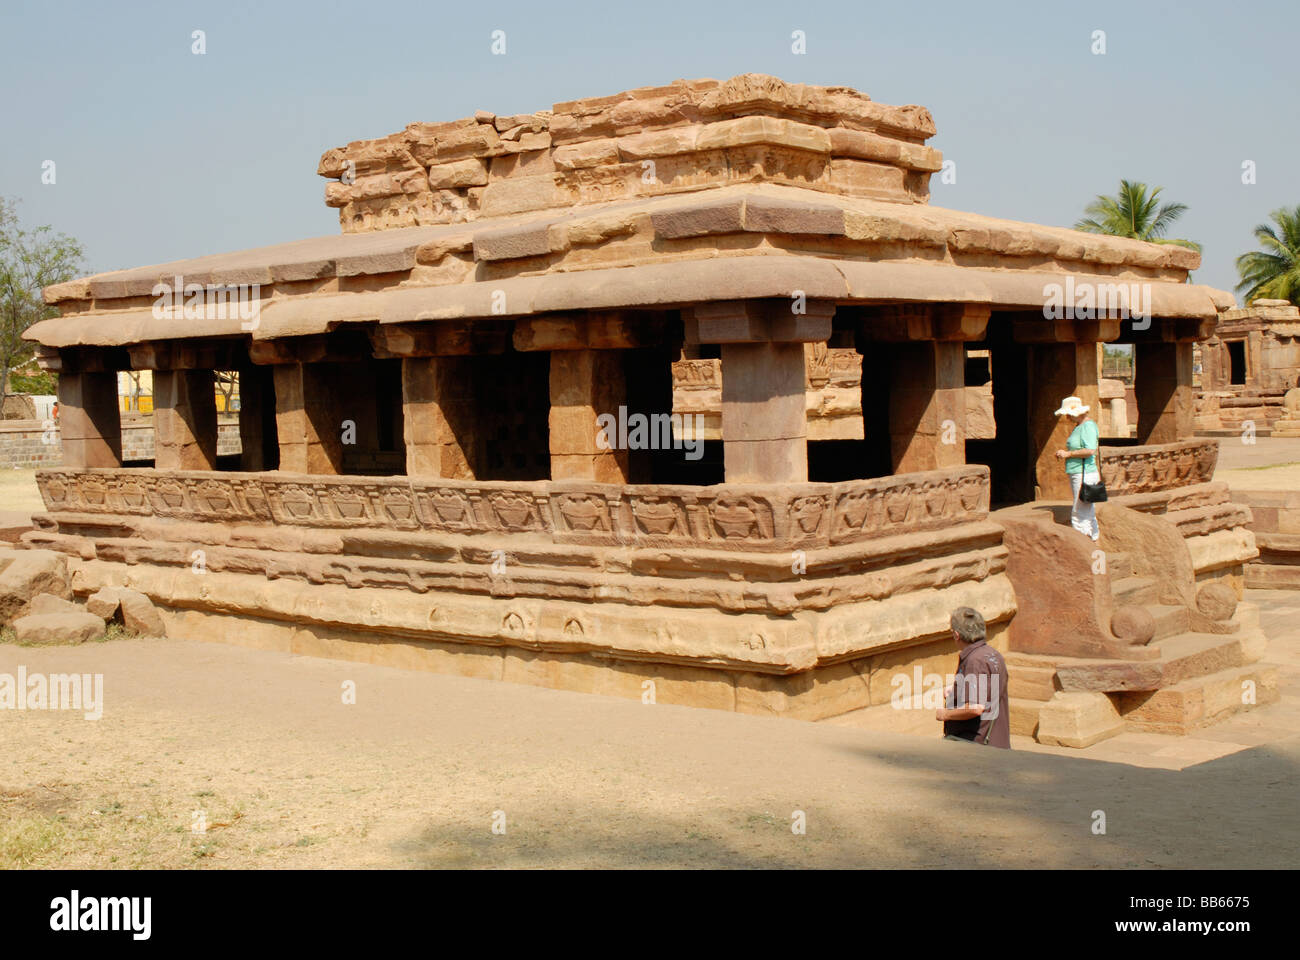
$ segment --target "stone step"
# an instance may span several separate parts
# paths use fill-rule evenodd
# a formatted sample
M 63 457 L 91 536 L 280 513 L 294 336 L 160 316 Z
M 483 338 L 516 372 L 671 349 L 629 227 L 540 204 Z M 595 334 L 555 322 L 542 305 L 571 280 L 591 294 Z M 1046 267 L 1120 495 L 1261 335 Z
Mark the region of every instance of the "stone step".
M 1188 610 L 1181 606 L 1153 604 L 1137 604 L 1149 612 L 1155 622 L 1155 632 L 1148 646 L 1152 645 L 1165 638 L 1174 636 L 1187 630 L 1189 626 Z
M 1038 724 L 1035 739 L 1041 743 L 1082 749 L 1099 741 L 1122 733 L 1126 728 L 1125 722 L 1109 695 L 1099 692 L 1059 692 L 1049 703 L 1042 704 L 1038 712 Z
M 1015 735 L 1021 735 L 1036 738 L 1040 711 L 1047 704 L 1043 701 L 1024 699 L 1009 697 L 1008 701 L 1010 718 L 1010 734 Z
M 1055 676 L 1056 671 L 1054 666 L 1050 663 L 1028 665 L 1023 663 L 1012 665 L 1008 659 L 1008 697 L 1039 701 L 1049 701 L 1056 692 Z
M 1245 567 L 1245 587 L 1252 589 L 1300 590 L 1300 565 L 1281 564 L 1247 563 Z
M 1277 701 L 1279 697 L 1277 666 L 1270 664 L 1256 663 L 1227 669 L 1184 681 L 1160 690 L 1148 692 L 1140 691 L 1112 694 L 1111 697 L 1128 729 L 1165 734 L 1184 735 L 1195 729 L 1217 723 L 1238 712 Z M 1253 701 L 1246 701 L 1247 690 L 1253 693 Z
M 1235 667 L 1245 666 L 1258 658 L 1259 652 L 1243 643 L 1243 639 L 1237 635 L 1184 633 L 1159 640 L 1159 656 L 1153 660 L 1140 661 L 1091 659 L 1061 660 L 1057 662 L 1056 675 L 1062 691 L 1150 691 L 1173 686 L 1181 682 Z
M 1154 605 L 1158 598 L 1158 585 L 1156 581 L 1150 579 L 1137 577 L 1129 577 L 1117 579 L 1112 575 L 1111 585 L 1113 598 L 1117 606 L 1134 604 L 1139 605 Z

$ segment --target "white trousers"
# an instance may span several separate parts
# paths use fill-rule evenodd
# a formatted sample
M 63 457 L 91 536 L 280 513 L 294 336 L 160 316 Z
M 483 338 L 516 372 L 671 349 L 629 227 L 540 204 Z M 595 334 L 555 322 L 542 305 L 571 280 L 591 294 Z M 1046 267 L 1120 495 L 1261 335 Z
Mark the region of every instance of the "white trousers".
M 1081 482 L 1096 483 L 1101 481 L 1098 471 L 1088 471 L 1083 473 L 1069 474 L 1074 500 L 1071 513 L 1071 523 L 1074 529 L 1090 537 L 1095 543 L 1099 538 L 1099 526 L 1094 503 L 1084 502 L 1079 499 Z

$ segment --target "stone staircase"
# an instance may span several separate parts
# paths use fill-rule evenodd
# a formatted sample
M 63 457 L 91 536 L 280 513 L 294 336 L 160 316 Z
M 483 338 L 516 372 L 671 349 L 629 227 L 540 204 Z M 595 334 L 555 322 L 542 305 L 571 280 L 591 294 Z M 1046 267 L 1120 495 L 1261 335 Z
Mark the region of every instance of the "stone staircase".
M 1151 570 L 1151 557 L 1144 557 L 1145 575 L 1136 566 L 1132 552 L 1106 551 L 1104 570 L 1091 569 L 1100 591 L 1110 590 L 1096 605 L 1094 619 L 1111 620 L 1115 635 L 1131 642 L 1129 649 L 1118 644 L 1108 656 L 1074 656 L 1023 649 L 1046 645 L 1013 630 L 1007 661 L 1012 732 L 1055 745 L 1083 747 L 1128 730 L 1183 736 L 1246 709 L 1278 700 L 1276 667 L 1261 662 L 1268 642 L 1260 629 L 1257 607 L 1238 602 L 1230 585 L 1215 581 L 1182 584 L 1182 590 Z M 1052 617 L 1064 624 L 1086 620 L 1090 612 L 1057 608 Z M 1034 576 L 1016 584 L 1018 602 L 1046 571 L 1036 571 Z M 1080 538 L 1059 543 L 1093 556 L 1091 544 Z M 1032 558 L 1041 564 L 1042 553 Z

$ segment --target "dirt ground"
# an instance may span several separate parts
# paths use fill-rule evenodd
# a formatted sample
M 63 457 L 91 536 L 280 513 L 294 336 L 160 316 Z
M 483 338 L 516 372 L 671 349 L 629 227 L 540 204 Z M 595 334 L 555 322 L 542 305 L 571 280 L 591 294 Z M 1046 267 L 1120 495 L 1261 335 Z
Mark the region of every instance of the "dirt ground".
M 187 641 L 126 639 L 74 647 L 38 648 L 0 645 L 0 672 L 102 673 L 105 709 L 99 721 L 71 711 L 0 711 L 0 867 L 1019 867 L 1293 867 L 1300 853 L 1294 821 L 1300 778 L 1300 734 L 1179 770 L 1155 769 L 1026 751 L 1001 751 L 932 739 L 616 699 Z M 348 681 L 355 683 L 356 704 L 342 702 Z M 1105 835 L 1092 832 L 1098 810 L 1105 814 Z M 807 832 L 795 832 L 801 810 Z
M 1260 590 L 1274 597 L 1267 620 L 1283 670 L 1283 702 L 1253 711 L 1193 739 L 1128 734 L 1080 752 L 1032 746 L 1007 752 L 918 737 L 661 705 L 179 640 L 118 639 L 76 647 L 33 648 L 0 643 L 0 673 L 102 673 L 105 705 L 98 721 L 70 711 L 0 711 L 0 868 L 31 867 L 616 867 L 1293 867 L 1300 857 L 1300 831 L 1295 826 L 1300 774 L 1300 595 Z M 1280 448 L 1229 455 L 1233 475 L 1300 457 Z M 35 496 L 29 470 L 0 477 L 0 496 Z M 343 702 L 346 683 L 355 684 L 355 704 Z

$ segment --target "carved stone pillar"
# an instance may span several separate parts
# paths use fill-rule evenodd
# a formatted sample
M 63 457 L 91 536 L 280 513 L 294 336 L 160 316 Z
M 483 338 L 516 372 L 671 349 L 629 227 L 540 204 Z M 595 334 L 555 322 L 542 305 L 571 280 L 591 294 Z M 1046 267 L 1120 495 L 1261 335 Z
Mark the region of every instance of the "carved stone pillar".
M 806 369 L 804 343 L 824 341 L 830 336 L 834 304 L 820 301 L 799 302 L 766 300 L 758 301 L 723 301 L 698 305 L 684 313 L 686 343 L 713 343 L 721 345 L 721 430 L 724 447 L 724 476 L 727 483 L 805 482 L 808 478 L 806 401 Z
M 621 484 L 627 482 L 628 450 L 620 445 L 617 429 L 601 432 L 598 418 L 604 415 L 612 416 L 616 424 L 626 399 L 621 350 L 555 350 L 550 353 L 550 397 L 549 432 L 551 480 L 578 479 Z M 603 435 L 606 445 L 598 441 Z
M 155 468 L 167 470 L 214 470 L 216 466 L 217 426 L 213 371 L 192 369 L 168 370 L 160 369 L 153 372 Z
M 1089 416 L 1100 424 L 1100 406 L 1097 357 L 1094 341 L 1084 342 L 1038 343 L 1028 346 L 1029 380 L 1028 422 L 1030 453 L 1035 459 L 1036 499 L 1070 499 L 1072 494 L 1064 463 L 1055 456 L 1056 451 L 1063 448 L 1073 427 L 1055 413 L 1066 396 L 1077 396 L 1090 407 Z
M 1193 429 L 1194 399 L 1192 384 L 1192 365 L 1193 343 L 1186 341 L 1140 342 L 1135 347 L 1135 390 L 1138 406 L 1138 438 L 1140 443 L 1149 444 L 1169 443 L 1190 437 Z
M 121 463 L 121 432 L 116 373 L 111 371 L 65 372 L 60 373 L 58 384 L 58 421 L 64 468 L 75 469 L 93 467 L 119 467 Z
M 475 479 L 474 465 L 480 461 L 477 452 L 483 438 L 476 429 L 473 381 L 473 356 L 416 356 L 402 358 L 402 391 L 405 450 L 407 475 L 462 479 Z
M 889 369 L 877 372 L 889 378 L 889 426 L 892 467 L 895 474 L 965 465 L 965 431 L 964 346 L 959 341 L 922 341 L 891 345 Z
M 808 479 L 805 365 L 803 343 L 728 343 L 721 346 L 722 392 L 721 429 L 724 445 L 725 480 L 729 483 L 764 482 L 804 482 Z
M 279 363 L 273 368 L 276 400 L 276 422 L 280 451 L 279 470 L 287 472 L 326 474 L 342 473 L 342 421 L 338 402 L 341 390 L 346 389 L 332 363 Z

